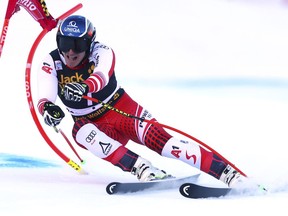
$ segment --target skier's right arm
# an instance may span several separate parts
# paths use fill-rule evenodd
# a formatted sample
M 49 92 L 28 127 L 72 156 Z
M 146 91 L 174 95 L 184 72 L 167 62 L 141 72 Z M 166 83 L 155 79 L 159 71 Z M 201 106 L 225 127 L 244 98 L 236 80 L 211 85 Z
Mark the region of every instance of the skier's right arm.
M 57 96 L 58 88 L 58 82 L 57 75 L 56 71 L 54 67 L 54 63 L 52 58 L 49 54 L 41 64 L 37 75 L 38 93 L 38 105 L 37 105 L 39 113 L 44 117 L 44 122 L 48 125 L 53 127 L 59 125 L 61 121 L 65 116 L 64 112 L 62 110 L 58 105 L 54 104 L 56 100 Z

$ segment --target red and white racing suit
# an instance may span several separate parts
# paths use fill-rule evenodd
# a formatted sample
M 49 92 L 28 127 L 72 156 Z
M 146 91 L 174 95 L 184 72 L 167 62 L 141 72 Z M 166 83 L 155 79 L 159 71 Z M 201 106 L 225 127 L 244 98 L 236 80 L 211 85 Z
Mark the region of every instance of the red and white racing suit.
M 77 144 L 87 149 L 95 155 L 119 167 L 125 171 L 130 171 L 139 155 L 130 150 L 125 146 L 129 140 L 145 146 L 163 156 L 181 160 L 186 163 L 203 171 L 210 174 L 218 179 L 226 165 L 222 160 L 212 153 L 207 151 L 193 141 L 187 141 L 179 140 L 173 137 L 158 125 L 144 122 L 117 113 L 98 103 L 82 98 L 80 102 L 69 101 L 65 99 L 61 92 L 64 85 L 71 82 L 85 82 L 89 88 L 88 96 L 95 98 L 120 110 L 135 116 L 155 121 L 151 113 L 131 98 L 118 83 L 115 74 L 115 55 L 113 50 L 109 47 L 101 43 L 96 42 L 87 57 L 80 65 L 75 68 L 70 68 L 66 66 L 64 57 L 59 53 L 58 49 L 51 52 L 42 63 L 38 75 L 38 93 L 39 97 L 38 108 L 40 113 L 43 114 L 44 104 L 47 101 L 55 103 L 57 96 L 59 97 L 73 118 L 75 123 L 73 129 L 72 134 Z

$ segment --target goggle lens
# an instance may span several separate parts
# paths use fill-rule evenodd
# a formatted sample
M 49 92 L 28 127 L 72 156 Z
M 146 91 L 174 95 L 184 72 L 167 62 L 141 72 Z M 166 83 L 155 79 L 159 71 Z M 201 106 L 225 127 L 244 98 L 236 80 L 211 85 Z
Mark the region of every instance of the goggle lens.
M 59 50 L 66 53 L 67 52 L 71 49 L 76 53 L 80 53 L 84 51 L 86 51 L 90 48 L 90 44 L 88 39 L 84 38 L 79 38 L 63 37 L 59 37 L 58 40 L 58 46 Z

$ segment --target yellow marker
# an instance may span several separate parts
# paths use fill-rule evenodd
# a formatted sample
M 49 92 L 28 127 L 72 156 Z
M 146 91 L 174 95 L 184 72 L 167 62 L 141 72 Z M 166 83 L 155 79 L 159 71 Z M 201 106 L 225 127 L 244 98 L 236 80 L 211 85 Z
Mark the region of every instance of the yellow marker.
M 86 171 L 81 168 L 81 166 L 76 163 L 72 160 L 70 159 L 68 163 L 69 166 L 70 164 L 70 166 L 81 174 L 88 174 Z

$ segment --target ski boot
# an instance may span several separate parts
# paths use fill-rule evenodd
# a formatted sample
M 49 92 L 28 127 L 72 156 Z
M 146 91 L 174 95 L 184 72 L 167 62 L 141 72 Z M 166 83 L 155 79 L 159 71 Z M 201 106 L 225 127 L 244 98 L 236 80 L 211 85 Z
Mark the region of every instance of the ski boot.
M 133 167 L 131 171 L 132 174 L 137 176 L 138 180 L 143 182 L 147 181 L 162 180 L 164 179 L 173 178 L 172 176 L 166 173 L 166 172 L 155 167 L 150 162 L 143 158 L 139 156 Z

